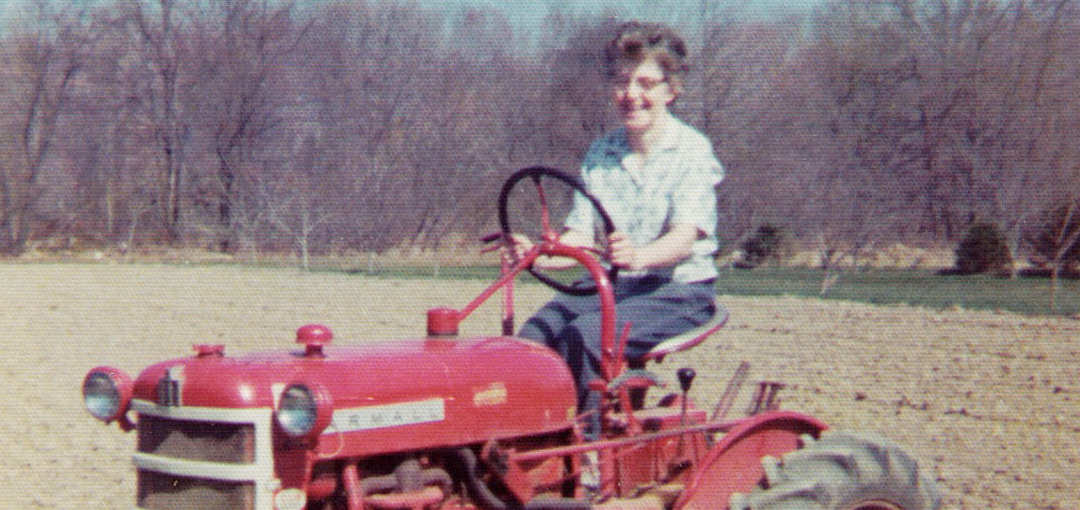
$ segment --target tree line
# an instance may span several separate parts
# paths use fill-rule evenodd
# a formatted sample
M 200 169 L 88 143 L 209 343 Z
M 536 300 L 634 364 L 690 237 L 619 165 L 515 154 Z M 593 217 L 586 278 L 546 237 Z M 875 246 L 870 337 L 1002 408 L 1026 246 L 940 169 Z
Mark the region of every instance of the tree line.
M 525 33 L 496 10 L 446 11 L 409 1 L 300 3 L 284 0 L 28 0 L 24 20 L 0 35 L 0 251 L 15 255 L 39 243 L 80 243 L 119 249 L 161 244 L 203 247 L 226 252 L 299 249 L 303 251 L 380 250 L 405 245 L 433 248 L 454 235 L 478 236 L 495 228 L 495 195 L 502 180 L 518 167 L 540 164 L 575 170 L 590 140 L 615 126 L 598 60 L 600 50 L 619 20 L 611 13 L 572 16 L 553 8 L 536 33 Z M 1080 228 L 1071 218 L 1080 201 L 1080 84 L 1080 4 L 1074 0 L 831 0 L 810 13 L 750 19 L 720 8 L 678 27 L 692 47 L 692 75 L 675 111 L 710 136 L 728 175 L 720 190 L 721 232 L 730 247 L 764 224 L 777 225 L 830 255 L 857 253 L 885 243 L 952 243 L 979 221 L 997 224 L 1016 254 L 1034 231 L 1059 220 L 1060 243 L 1076 243 Z

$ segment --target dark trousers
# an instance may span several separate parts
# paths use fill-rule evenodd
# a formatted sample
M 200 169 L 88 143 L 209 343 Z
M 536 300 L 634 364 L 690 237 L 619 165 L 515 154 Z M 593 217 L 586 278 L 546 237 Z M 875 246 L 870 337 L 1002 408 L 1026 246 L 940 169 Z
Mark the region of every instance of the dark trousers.
M 626 322 L 631 322 L 631 328 L 624 357 L 631 360 L 639 358 L 660 342 L 690 330 L 708 321 L 716 311 L 714 304 L 715 289 L 713 282 L 677 283 L 661 277 L 648 276 L 639 278 L 620 278 L 615 284 L 616 318 L 616 343 Z M 580 412 L 599 409 L 600 395 L 588 390 L 588 382 L 600 378 L 601 342 L 601 306 L 598 296 L 573 296 L 560 294 L 542 308 L 524 324 L 518 336 L 544 343 L 559 353 L 566 361 L 575 379 L 578 395 L 578 407 Z M 586 434 L 595 438 L 596 430 L 587 430 Z

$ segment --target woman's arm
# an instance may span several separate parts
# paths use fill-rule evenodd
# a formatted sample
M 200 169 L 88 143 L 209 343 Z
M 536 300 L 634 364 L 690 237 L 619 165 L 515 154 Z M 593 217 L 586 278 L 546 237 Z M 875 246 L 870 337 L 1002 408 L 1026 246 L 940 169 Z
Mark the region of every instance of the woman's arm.
M 698 239 L 701 233 L 696 226 L 689 224 L 676 224 L 666 233 L 652 242 L 642 246 L 636 246 L 630 240 L 628 235 L 623 232 L 617 231 L 609 235 L 610 258 L 613 265 L 633 271 L 669 267 L 674 265 L 691 256 L 693 243 Z

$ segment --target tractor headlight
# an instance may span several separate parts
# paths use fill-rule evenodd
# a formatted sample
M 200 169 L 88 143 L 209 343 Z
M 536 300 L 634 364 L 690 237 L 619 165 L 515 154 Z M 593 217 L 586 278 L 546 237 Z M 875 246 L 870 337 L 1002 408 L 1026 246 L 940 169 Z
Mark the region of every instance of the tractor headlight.
M 332 416 L 332 406 L 324 390 L 319 386 L 307 384 L 297 383 L 288 386 L 283 390 L 280 396 L 276 417 L 278 424 L 285 433 L 293 437 L 313 437 L 318 435 L 328 426 Z
M 107 423 L 123 417 L 128 409 L 133 391 L 132 379 L 120 370 L 108 367 L 98 367 L 88 372 L 83 382 L 82 389 L 85 405 L 90 414 L 96 418 Z

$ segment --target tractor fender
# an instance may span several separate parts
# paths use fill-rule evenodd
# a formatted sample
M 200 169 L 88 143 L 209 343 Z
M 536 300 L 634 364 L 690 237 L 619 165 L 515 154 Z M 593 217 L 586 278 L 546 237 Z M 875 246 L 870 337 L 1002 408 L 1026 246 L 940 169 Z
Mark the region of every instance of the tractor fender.
M 765 475 L 761 460 L 765 455 L 779 458 L 782 454 L 798 449 L 801 435 L 808 434 L 816 438 L 827 428 L 826 424 L 814 418 L 794 412 L 774 411 L 755 415 L 738 424 L 717 441 L 690 475 L 689 482 L 673 507 L 677 510 L 716 509 L 719 502 L 725 510 L 732 494 L 737 492 L 748 493 Z

